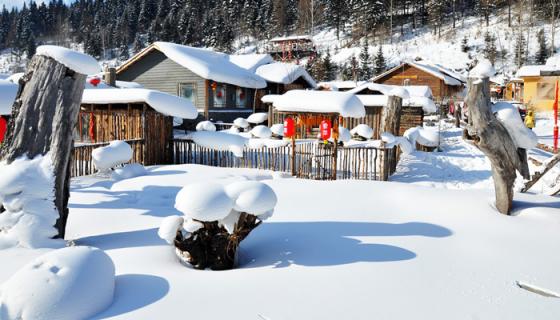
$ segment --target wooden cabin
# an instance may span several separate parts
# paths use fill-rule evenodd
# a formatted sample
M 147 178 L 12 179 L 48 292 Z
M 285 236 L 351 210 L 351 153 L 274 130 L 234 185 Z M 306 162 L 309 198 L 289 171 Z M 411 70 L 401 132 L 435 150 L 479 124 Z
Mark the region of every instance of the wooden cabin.
M 311 37 L 306 35 L 299 36 L 279 37 L 271 39 L 265 48 L 266 52 L 272 56 L 275 60 L 285 62 L 297 61 L 302 58 L 315 56 L 316 52 L 316 48 Z
M 406 62 L 383 73 L 373 78 L 373 82 L 381 84 L 403 86 L 428 86 L 432 92 L 434 101 L 438 103 L 446 103 L 449 99 L 458 100 L 462 100 L 462 93 L 465 87 L 466 80 L 460 75 L 453 71 L 436 64 L 430 64 L 418 62 Z
M 147 88 L 178 96 L 189 100 L 198 110 L 200 119 L 229 122 L 238 117 L 246 117 L 254 112 L 254 105 L 256 90 L 267 87 L 266 81 L 254 73 L 235 64 L 227 54 L 165 42 L 156 42 L 140 52 L 117 69 L 117 79 L 136 82 Z
M 76 146 L 104 143 L 116 140 L 126 141 L 133 147 L 134 153 L 133 161 L 145 165 L 166 164 L 171 162 L 172 156 L 171 142 L 173 138 L 173 116 L 177 117 L 195 119 L 198 113 L 189 100 L 152 90 L 135 88 L 133 89 L 102 88 L 98 89 L 85 89 L 74 136 Z
M 523 85 L 524 87 L 523 79 L 517 78 L 513 78 L 515 79 L 510 79 L 506 84 L 504 90 L 504 100 L 507 101 L 519 102 L 523 102 L 524 98 L 523 97 Z
M 546 64 L 548 65 L 540 65 L 524 66 L 517 72 L 517 77 L 523 80 L 523 89 L 522 102 L 526 105 L 528 109 L 532 109 L 538 111 L 550 111 L 552 110 L 555 97 L 555 90 L 556 84 L 560 79 L 560 65 Z

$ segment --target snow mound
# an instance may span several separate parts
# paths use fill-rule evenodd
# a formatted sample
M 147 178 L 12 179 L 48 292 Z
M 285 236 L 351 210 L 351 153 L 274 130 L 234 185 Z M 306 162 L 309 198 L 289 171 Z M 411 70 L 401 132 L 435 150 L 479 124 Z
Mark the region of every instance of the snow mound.
M 200 121 L 196 126 L 196 131 L 216 131 L 216 126 L 210 121 Z
M 216 221 L 224 218 L 229 214 L 233 207 L 234 202 L 228 195 L 221 184 L 213 183 L 194 183 L 185 187 L 177 194 L 176 199 L 175 208 L 183 213 L 186 217 L 202 221 Z
M 310 87 L 315 88 L 317 87 L 315 80 L 311 77 L 304 67 L 295 64 L 279 62 L 273 62 L 275 63 L 266 64 L 261 66 L 256 69 L 256 74 L 262 77 L 268 82 L 284 84 L 290 84 L 294 82 L 300 78 L 304 79 L 309 85 Z
M 437 130 L 426 129 L 421 127 L 414 127 L 416 128 L 411 128 L 405 131 L 403 136 L 410 142 L 414 149 L 417 143 L 424 146 L 431 147 L 437 147 L 439 144 L 439 134 Z
M 384 132 L 382 133 L 381 134 L 381 140 L 387 144 L 394 144 L 396 141 L 396 137 L 392 134 L 388 132 Z
M 398 144 L 404 154 L 410 154 L 414 151 L 414 147 L 412 145 L 409 141 L 409 140 L 403 137 L 396 137 L 396 144 Z
M 117 141 L 112 141 L 108 146 L 97 148 L 92 151 L 92 160 L 95 167 L 100 171 L 107 171 L 119 165 L 126 163 L 130 161 L 133 155 L 133 151 L 130 145 L 123 141 Z
M 10 115 L 12 111 L 12 106 L 16 98 L 19 86 L 18 85 L 6 80 L 0 80 L 0 115 Z
M 0 202 L 6 210 L 0 216 L 0 249 L 15 247 L 35 248 L 54 247 L 62 244 L 52 238 L 57 235 L 57 230 L 53 227 L 59 217 L 58 213 L 54 204 L 54 177 L 52 171 L 52 164 L 49 154 L 45 156 L 38 156 L 31 160 L 24 157 L 18 159 L 10 164 L 0 163 Z
M 221 151 L 230 151 L 237 157 L 243 157 L 243 150 L 247 143 L 247 139 L 237 134 L 233 134 L 225 132 L 199 131 L 187 134 L 187 138 L 193 140 L 197 144 L 202 146 L 208 148 Z
M 272 136 L 272 132 L 268 127 L 263 125 L 258 125 L 260 126 L 257 126 L 250 131 L 252 135 L 258 138 L 267 139 L 271 137 Z
M 85 89 L 82 96 L 82 103 L 93 104 L 109 104 L 146 103 L 159 113 L 170 116 L 186 119 L 196 119 L 198 115 L 198 111 L 191 101 L 184 98 L 168 94 L 160 91 L 138 88 L 121 89 L 109 87 L 107 88 L 97 88 Z
M 134 164 L 128 164 L 121 168 L 117 168 L 113 171 L 111 176 L 113 180 L 119 181 L 120 180 L 130 179 L 136 177 L 143 176 L 147 174 L 147 172 L 144 166 L 140 164 L 136 163 L 132 163 Z
M 242 118 L 236 118 L 233 122 L 234 125 L 239 128 L 243 128 L 244 129 L 249 127 L 249 123 L 246 119 Z
M 402 98 L 402 99 L 406 99 L 410 98 L 409 92 L 403 87 L 399 86 L 395 86 L 395 87 L 391 89 L 388 95 L 392 96 L 396 96 Z
M 339 127 L 339 134 L 338 141 L 340 141 L 346 143 L 350 141 L 351 139 L 351 134 L 349 130 L 347 128 L 343 127 Z
M 282 95 L 274 94 L 269 94 L 262 97 L 261 100 L 263 103 L 267 103 L 272 104 L 277 98 L 281 96 Z
M 64 65 L 68 68 L 78 73 L 86 75 L 93 75 L 99 73 L 101 70 L 99 63 L 92 57 L 86 54 L 71 50 L 63 47 L 48 45 L 38 46 L 36 50 L 36 55 L 49 57 Z
M 492 110 L 498 119 L 506 128 L 511 137 L 518 148 L 527 149 L 531 149 L 537 146 L 538 138 L 534 132 L 525 126 L 516 107 L 509 103 L 505 102 L 499 102 L 492 105 Z
M 363 103 L 353 94 L 345 92 L 329 91 L 290 90 L 281 96 L 275 99 L 273 105 L 278 111 L 295 112 L 330 113 L 337 113 L 341 116 L 345 117 L 360 118 L 365 117 L 365 109 Z
M 115 285 L 115 267 L 110 257 L 104 251 L 91 247 L 67 247 L 44 254 L 23 267 L 2 285 L 0 293 L 0 319 L 67 320 L 88 319 L 106 309 L 112 304 Z
M 233 210 L 234 209 L 240 212 L 244 212 L 258 216 L 266 213 L 271 210 L 273 210 L 277 202 L 277 197 L 273 190 L 267 185 L 261 182 L 253 181 L 242 181 L 227 185 L 225 188 L 226 193 L 235 201 Z
M 247 147 L 250 149 L 259 149 L 264 147 L 273 148 L 283 147 L 288 145 L 289 141 L 288 140 L 280 139 L 271 139 L 269 138 L 265 139 L 259 138 L 255 138 L 257 139 L 249 139 L 247 143 Z
M 272 134 L 277 136 L 282 137 L 284 136 L 284 125 L 282 124 L 275 124 L 270 127 L 270 129 Z
M 165 240 L 168 244 L 173 245 L 177 234 L 177 232 L 184 222 L 184 218 L 179 216 L 171 216 L 164 218 L 162 222 L 158 231 L 158 235 L 161 239 Z
M 491 62 L 487 59 L 481 59 L 475 67 L 469 72 L 469 76 L 475 78 L 488 78 L 493 77 L 496 73 L 496 71 L 493 66 Z
M 352 136 L 358 135 L 366 139 L 370 139 L 373 137 L 374 133 L 373 129 L 367 125 L 365 124 L 360 124 L 353 129 L 350 132 Z
M 260 124 L 266 122 L 268 119 L 268 113 L 253 113 L 255 114 L 251 114 L 247 119 L 248 122 L 254 124 Z

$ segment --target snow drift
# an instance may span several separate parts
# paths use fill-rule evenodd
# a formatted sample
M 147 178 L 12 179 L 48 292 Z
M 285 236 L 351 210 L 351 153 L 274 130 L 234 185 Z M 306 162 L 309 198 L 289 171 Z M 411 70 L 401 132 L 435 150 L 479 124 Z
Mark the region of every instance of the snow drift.
M 505 126 L 513 141 L 518 148 L 527 149 L 531 149 L 537 146 L 538 138 L 534 132 L 525 126 L 516 107 L 509 103 L 505 102 L 500 102 L 493 104 L 492 109 L 493 112 L 501 123 Z
M 107 171 L 119 165 L 121 165 L 130 161 L 133 155 L 133 151 L 129 144 L 123 141 L 117 141 L 112 141 L 108 146 L 97 148 L 92 151 L 92 160 L 95 167 L 100 171 Z
M 192 132 L 187 135 L 187 139 L 192 139 L 195 143 L 201 146 L 212 149 L 222 151 L 230 151 L 237 157 L 243 157 L 243 149 L 247 143 L 247 139 L 237 134 L 233 134 L 225 132 L 199 131 L 195 132 Z

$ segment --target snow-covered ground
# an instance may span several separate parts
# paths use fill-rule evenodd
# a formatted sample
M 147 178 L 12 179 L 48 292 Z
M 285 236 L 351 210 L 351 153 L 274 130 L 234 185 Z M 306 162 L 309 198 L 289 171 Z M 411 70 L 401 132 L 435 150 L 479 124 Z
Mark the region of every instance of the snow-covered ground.
M 553 145 L 553 133 L 554 123 L 553 116 L 552 112 L 545 112 L 536 114 L 535 121 L 535 126 L 534 131 L 539 138 L 539 143 L 552 147 Z

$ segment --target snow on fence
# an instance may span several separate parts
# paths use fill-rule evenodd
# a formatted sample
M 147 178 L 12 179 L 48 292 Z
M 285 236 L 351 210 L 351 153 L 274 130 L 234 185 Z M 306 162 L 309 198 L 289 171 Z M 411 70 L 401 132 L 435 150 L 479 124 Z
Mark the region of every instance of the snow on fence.
M 109 145 L 110 141 L 101 143 L 86 144 L 74 146 L 73 151 L 73 158 L 71 173 L 72 177 L 84 176 L 93 174 L 98 171 L 93 164 L 92 157 L 92 151 L 97 148 Z M 144 139 L 136 139 L 132 140 L 123 140 L 130 145 L 133 151 L 133 156 L 130 163 L 144 163 Z
M 175 139 L 173 143 L 173 159 L 175 164 L 196 164 L 232 168 L 247 168 L 267 170 L 290 173 L 292 172 L 291 159 L 292 153 L 291 146 L 277 147 L 264 147 L 256 149 L 244 148 L 242 158 L 235 157 L 231 151 L 220 151 L 200 146 L 190 140 L 181 140 Z M 391 173 L 388 154 L 392 149 L 368 147 L 353 147 L 345 148 L 339 147 L 336 174 L 337 179 L 381 180 L 386 181 Z M 333 157 L 334 149 L 333 145 L 324 145 L 311 142 L 296 143 L 295 161 L 296 177 L 321 180 L 328 180 L 333 179 L 334 167 Z

